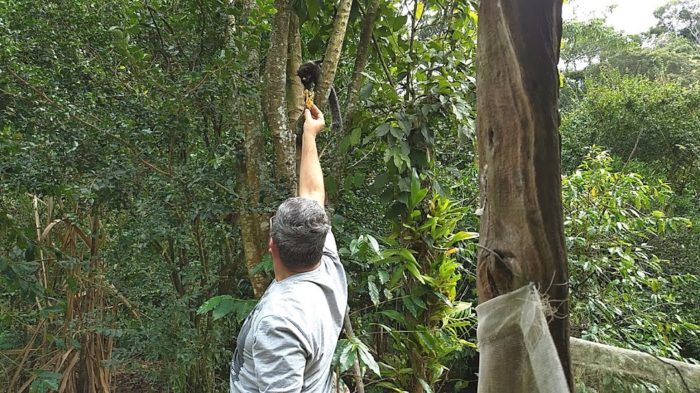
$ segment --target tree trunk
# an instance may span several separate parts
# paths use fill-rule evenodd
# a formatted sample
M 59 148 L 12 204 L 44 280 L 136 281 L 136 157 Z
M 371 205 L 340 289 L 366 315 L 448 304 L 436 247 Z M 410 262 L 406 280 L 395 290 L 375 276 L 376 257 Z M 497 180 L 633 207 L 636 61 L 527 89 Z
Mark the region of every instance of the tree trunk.
M 304 106 L 303 92 L 304 87 L 296 73 L 302 62 L 302 52 L 299 19 L 296 13 L 292 12 L 290 16 L 289 25 L 288 47 L 287 70 L 287 105 L 288 127 L 290 132 L 294 132 L 296 120 L 303 114 Z
M 477 125 L 482 215 L 480 229 L 480 249 L 478 257 L 477 282 L 479 301 L 483 302 L 521 287 L 529 282 L 535 282 L 556 313 L 548 324 L 568 382 L 572 386 L 568 342 L 568 271 L 563 231 L 558 100 L 558 64 L 561 33 L 561 0 L 493 0 L 481 2 L 479 12 L 477 72 Z
M 260 214 L 260 192 L 261 182 L 268 178 L 265 170 L 264 143 L 260 99 L 258 93 L 240 96 L 237 108 L 231 108 L 239 117 L 238 121 L 244 129 L 244 169 L 245 175 L 240 185 L 240 192 L 244 200 L 240 205 L 238 224 L 240 229 L 246 266 L 255 296 L 259 298 L 263 294 L 269 283 L 269 279 L 263 274 L 252 275 L 252 271 L 261 260 L 267 249 L 267 232 L 262 228 L 262 224 L 266 223 L 267 218 Z M 259 69 L 259 49 L 253 45 L 250 50 L 246 72 L 248 76 L 247 80 L 256 82 L 260 80 Z M 255 6 L 254 1 L 249 1 L 244 5 L 249 9 Z M 251 86 L 247 89 L 252 92 L 258 92 L 257 86 Z M 229 29 L 233 28 L 233 21 L 229 21 Z
M 296 167 L 295 156 L 296 146 L 293 130 L 289 128 L 287 119 L 286 84 L 287 75 L 286 71 L 290 16 L 292 11 L 288 0 L 276 0 L 275 5 L 277 12 L 273 18 L 270 42 L 265 68 L 263 93 L 265 105 L 265 114 L 272 136 L 275 159 L 274 164 L 274 175 L 280 184 L 284 184 L 291 195 L 296 193 Z
M 342 187 L 342 182 L 347 166 L 347 156 L 346 151 L 340 151 L 341 142 L 348 134 L 352 126 L 353 119 L 359 97 L 359 93 L 363 80 L 363 73 L 367 65 L 372 41 L 372 35 L 379 5 L 379 0 L 372 0 L 366 10 L 360 40 L 358 46 L 352 75 L 346 102 L 346 113 L 343 124 L 343 132 L 338 135 L 334 135 L 336 148 L 336 160 L 333 168 L 337 187 Z
M 326 104 L 335 76 L 341 53 L 346 30 L 352 4 L 352 0 L 340 0 L 338 5 L 332 33 L 329 40 L 323 60 L 322 73 L 320 80 L 315 88 L 316 98 L 315 96 L 316 105 L 320 108 Z
M 299 168 L 301 156 L 301 140 L 300 136 L 302 131 L 303 123 L 304 99 L 303 95 L 304 87 L 300 79 L 297 75 L 297 71 L 302 63 L 302 52 L 299 20 L 297 14 L 292 12 L 290 16 L 288 44 L 287 65 L 287 116 L 289 132 L 295 134 L 296 141 L 295 146 L 295 169 L 298 174 Z
M 267 249 L 267 233 L 260 226 L 266 222 L 266 218 L 259 214 L 260 206 L 260 180 L 266 178 L 263 164 L 264 160 L 264 143 L 262 133 L 259 99 L 255 96 L 250 99 L 242 98 L 245 109 L 238 111 L 240 115 L 240 121 L 244 128 L 245 139 L 244 144 L 244 157 L 245 176 L 241 185 L 241 194 L 245 200 L 240 204 L 239 221 L 245 261 L 250 280 L 256 297 L 262 296 L 270 280 L 263 274 L 254 275 L 251 273 L 255 267 L 261 260 Z M 251 68 L 257 75 L 257 68 L 254 60 L 258 56 L 254 52 L 251 56 Z

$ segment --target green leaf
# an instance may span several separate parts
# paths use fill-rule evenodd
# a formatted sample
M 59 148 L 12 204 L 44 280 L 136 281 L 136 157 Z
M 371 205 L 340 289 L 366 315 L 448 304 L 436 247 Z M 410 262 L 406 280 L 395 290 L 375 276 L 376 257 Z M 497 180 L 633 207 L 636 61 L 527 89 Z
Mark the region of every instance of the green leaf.
M 451 236 L 449 240 L 448 241 L 448 245 L 451 245 L 457 242 L 465 240 L 474 239 L 479 237 L 479 233 L 475 232 L 472 232 L 460 231 Z
M 360 128 L 356 128 L 352 130 L 350 137 L 350 144 L 354 146 L 354 145 L 358 145 L 360 141 L 362 133 Z
M 421 1 L 419 1 L 416 6 L 416 14 L 415 16 L 416 20 L 420 20 L 423 14 L 424 8 L 424 3 Z
M 339 362 L 340 372 L 343 372 L 349 369 L 353 364 L 357 358 L 357 352 L 352 344 L 353 343 L 348 342 L 346 346 L 341 350 L 339 358 Z
M 394 20 L 391 20 L 391 27 L 394 32 L 399 30 L 405 26 L 407 22 L 407 16 L 405 15 L 400 15 L 402 16 L 397 16 L 392 19 Z
M 406 393 L 406 391 L 405 390 L 398 387 L 394 384 L 390 382 L 383 381 L 378 383 L 375 386 L 387 389 L 394 392 L 401 393 Z
M 385 123 L 384 123 L 380 125 L 374 130 L 375 134 L 379 137 L 382 137 L 387 134 L 390 130 L 391 128 L 389 124 Z
M 227 297 L 229 298 L 232 296 L 228 295 L 222 295 L 220 296 L 216 296 L 211 298 L 206 301 L 198 308 L 197 313 L 198 314 L 203 314 L 211 311 L 221 303 L 222 299 Z
M 418 326 L 416 332 L 416 336 L 421 345 L 427 349 L 432 352 L 438 352 L 441 345 L 440 340 L 432 334 L 426 327 L 422 326 Z
M 29 393 L 46 393 L 50 391 L 59 389 L 59 383 L 62 377 L 62 374 L 48 370 L 43 370 L 34 370 L 33 373 L 36 377 L 30 386 Z
M 386 284 L 389 279 L 389 275 L 387 271 L 383 270 L 378 270 L 377 273 L 379 280 L 381 284 Z
M 235 299 L 230 298 L 223 299 L 219 304 L 213 311 L 213 320 L 217 320 L 227 315 L 236 309 L 238 305 Z
M 369 98 L 372 92 L 374 85 L 372 82 L 368 82 L 361 87 L 359 95 L 362 100 Z
M 380 369 L 377 363 L 365 344 L 363 343 L 359 343 L 358 347 L 360 359 L 369 369 L 373 371 L 376 375 L 381 377 Z
M 409 211 L 413 210 L 420 202 L 424 199 L 428 192 L 428 188 L 421 188 L 420 183 L 420 179 L 415 169 L 413 169 L 411 179 L 411 187 L 410 191 L 408 207 Z
M 366 235 L 368 242 L 370 245 L 372 250 L 377 254 L 381 253 L 380 252 L 380 250 L 379 245 L 377 241 L 374 237 L 370 235 Z
M 372 280 L 368 280 L 368 287 L 370 298 L 373 304 L 376 306 L 378 305 L 380 300 L 379 297 L 379 290 L 374 281 Z
M 390 288 L 394 288 L 397 284 L 399 280 L 403 277 L 403 274 L 405 269 L 405 265 L 401 265 L 393 272 L 390 280 L 388 284 L 389 289 Z
M 422 274 L 419 271 L 417 263 L 413 262 L 410 262 L 406 264 L 406 266 L 407 270 L 419 281 L 425 285 L 425 281 Z
M 308 18 L 311 19 L 315 18 L 319 11 L 320 11 L 322 4 L 321 0 L 306 0 L 305 3 L 306 3 L 306 7 L 308 14 Z
M 408 310 L 414 318 L 417 318 L 420 311 L 413 300 L 412 296 L 402 297 L 402 301 L 404 305 Z
M 420 383 L 425 393 L 433 393 L 432 389 L 428 383 L 422 379 L 419 379 L 419 383 Z
M 266 253 L 262 258 L 260 262 L 253 267 L 250 272 L 251 275 L 256 275 L 260 274 L 264 272 L 269 273 L 273 271 L 273 267 L 272 258 L 270 254 Z
M 197 309 L 197 314 L 203 314 L 208 312 L 212 312 L 214 321 L 220 319 L 234 312 L 234 317 L 239 321 L 243 320 L 257 304 L 257 300 L 253 299 L 238 299 L 228 295 L 221 295 L 210 298 Z
M 405 261 L 410 262 L 417 264 L 417 261 L 414 256 L 409 249 L 403 248 L 396 250 L 397 251 L 399 256 L 401 256 Z
M 395 310 L 384 310 L 378 313 L 382 315 L 383 315 L 404 325 L 406 325 L 406 320 L 404 316 L 402 314 Z

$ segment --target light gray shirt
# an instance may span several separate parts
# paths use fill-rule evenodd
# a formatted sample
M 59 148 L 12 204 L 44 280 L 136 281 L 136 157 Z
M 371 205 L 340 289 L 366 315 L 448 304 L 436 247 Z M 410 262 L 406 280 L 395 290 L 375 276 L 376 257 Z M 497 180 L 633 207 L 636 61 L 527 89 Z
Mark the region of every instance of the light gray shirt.
M 312 271 L 296 274 L 280 281 L 273 281 L 255 308 L 246 319 L 239 333 L 230 371 L 230 389 L 232 393 L 266 392 L 270 393 L 313 392 L 327 393 L 332 391 L 331 362 L 343 322 L 348 296 L 346 275 L 339 258 L 334 236 L 330 231 L 326 238 L 320 266 Z

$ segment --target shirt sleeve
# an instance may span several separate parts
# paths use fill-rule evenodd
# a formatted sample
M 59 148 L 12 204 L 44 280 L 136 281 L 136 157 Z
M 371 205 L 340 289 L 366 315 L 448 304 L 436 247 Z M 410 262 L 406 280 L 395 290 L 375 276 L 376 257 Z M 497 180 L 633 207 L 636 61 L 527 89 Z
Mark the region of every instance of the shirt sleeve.
M 259 392 L 272 393 L 300 392 L 303 386 L 303 377 L 306 364 L 306 353 L 301 344 L 300 338 L 288 321 L 276 316 L 268 316 L 261 320 L 257 329 L 252 349 L 252 356 L 254 360 Z
M 330 229 L 326 237 L 323 249 L 323 255 L 332 258 L 333 262 L 340 263 L 337 247 L 336 241 L 334 235 Z

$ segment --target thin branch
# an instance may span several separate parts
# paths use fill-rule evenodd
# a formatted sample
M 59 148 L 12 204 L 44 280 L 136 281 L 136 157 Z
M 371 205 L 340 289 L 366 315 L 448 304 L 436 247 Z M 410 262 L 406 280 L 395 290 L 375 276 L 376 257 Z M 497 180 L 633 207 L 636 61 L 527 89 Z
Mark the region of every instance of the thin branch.
M 364 393 L 364 383 L 362 377 L 361 371 L 357 357 L 356 357 L 353 363 L 353 373 L 355 381 L 355 385 L 356 393 Z M 349 307 L 346 307 L 345 315 L 344 317 L 343 328 L 348 339 L 351 340 L 355 337 L 353 330 L 351 321 L 349 317 Z
M 377 142 L 375 142 L 370 150 L 362 157 L 352 164 L 347 167 L 350 168 L 354 167 L 364 160 L 366 158 L 372 153 L 373 153 L 377 145 Z
M 392 87 L 392 88 L 396 89 L 396 86 L 394 82 L 391 77 L 391 74 L 383 56 L 375 36 L 373 34 L 372 38 L 373 44 L 376 52 L 380 60 L 380 62 L 384 71 L 386 75 L 387 81 Z

